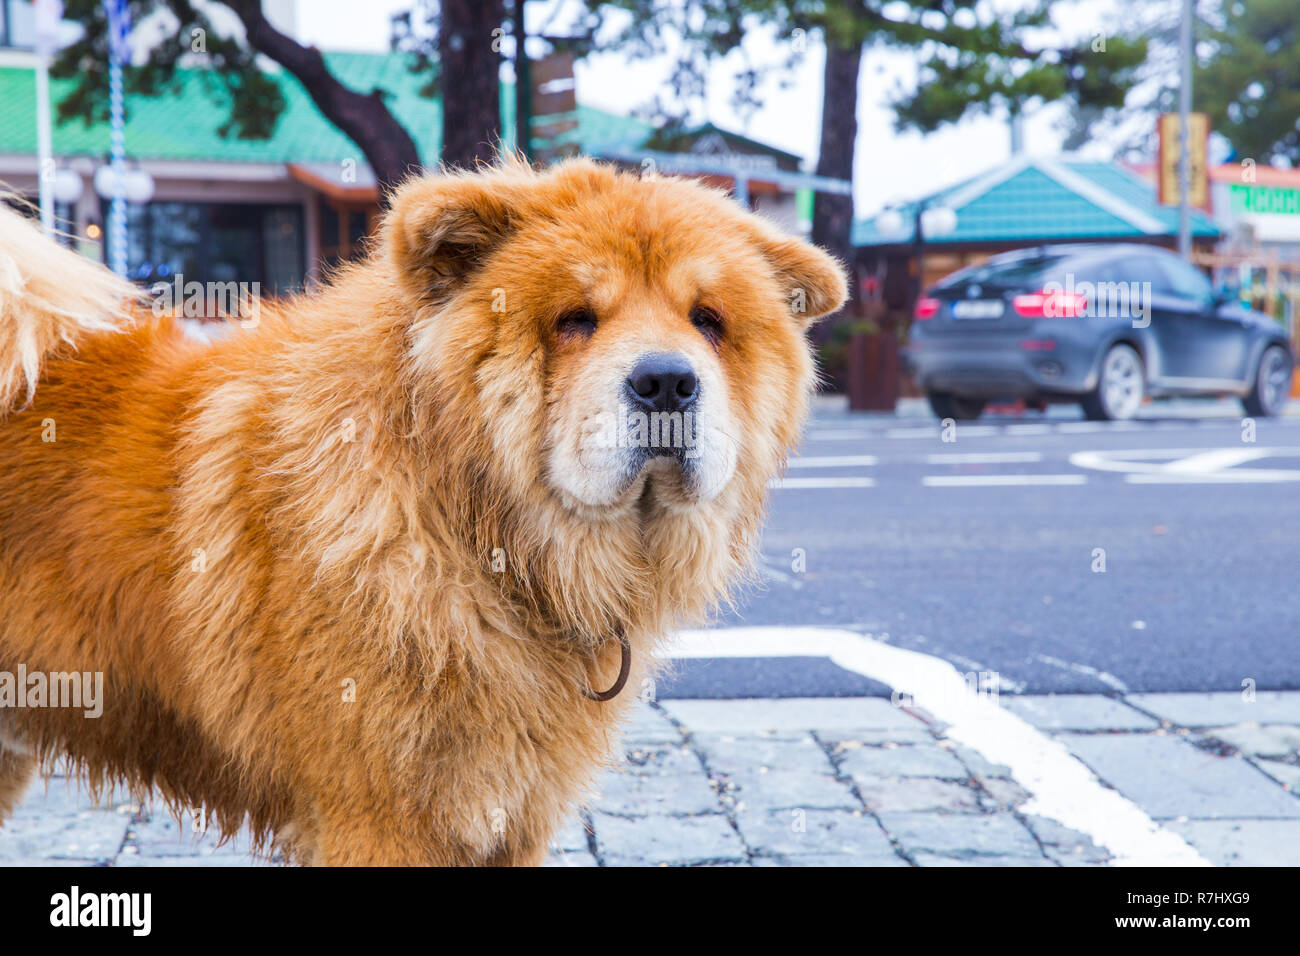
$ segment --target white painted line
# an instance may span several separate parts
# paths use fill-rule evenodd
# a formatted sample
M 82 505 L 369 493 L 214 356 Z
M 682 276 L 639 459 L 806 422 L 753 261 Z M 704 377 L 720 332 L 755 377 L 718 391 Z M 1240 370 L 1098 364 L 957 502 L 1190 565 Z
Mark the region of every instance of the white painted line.
M 808 432 L 808 440 L 813 441 L 866 440 L 874 436 L 871 432 L 865 430 L 833 429 L 815 429 Z
M 1046 655 L 1036 655 L 1037 659 L 1042 662 L 1062 669 L 1092 677 L 1116 691 L 1122 694 L 1129 694 L 1129 688 L 1123 681 L 1114 675 L 1085 664 L 1069 662 L 1058 658 Z
M 876 641 L 850 631 L 815 628 L 755 627 L 682 632 L 664 649 L 665 656 L 683 658 L 826 656 L 839 666 L 911 696 L 916 705 L 947 725 L 947 738 L 971 747 L 992 763 L 1009 767 L 1013 777 L 1032 796 L 1020 811 L 1047 817 L 1088 836 L 1111 853 L 1116 865 L 1165 866 L 1205 866 L 1209 864 L 1177 834 L 1162 828 L 1134 803 L 1106 786 L 1059 742 L 1042 733 L 988 697 L 971 692 L 965 680 L 951 664 L 939 658 Z
M 1076 467 L 1115 472 L 1125 472 L 1125 482 L 1137 484 L 1242 483 L 1263 483 L 1300 481 L 1300 469 L 1257 469 L 1234 467 L 1245 462 L 1274 457 L 1300 457 L 1300 447 L 1237 446 L 1220 448 L 1098 451 L 1075 452 L 1069 456 L 1070 463 Z
M 940 465 L 1027 463 L 1035 463 L 1041 461 L 1043 456 L 1038 452 L 992 452 L 988 453 L 939 453 L 928 455 L 926 460 L 928 464 L 936 464 Z
M 903 427 L 887 429 L 884 434 L 888 438 L 924 438 L 935 439 L 940 437 L 940 425 L 936 422 L 932 427 Z
M 867 477 L 821 477 L 797 478 L 787 477 L 770 481 L 768 487 L 773 490 L 792 489 L 868 488 L 875 486 L 875 480 Z
M 1093 433 L 1103 431 L 1106 427 L 1105 423 L 1089 421 L 1081 422 L 1063 422 L 1056 425 L 1057 431 L 1061 433 Z
M 878 462 L 877 456 L 870 455 L 848 456 L 805 456 L 792 458 L 789 463 L 790 468 L 819 468 L 860 467 L 875 466 Z
M 922 485 L 929 487 L 981 487 L 1004 486 L 1067 486 L 1082 485 L 1087 482 L 1087 476 L 1079 474 L 1009 474 L 1005 475 L 961 475 L 923 476 Z
M 1234 469 L 1212 474 L 1142 473 L 1125 475 L 1125 482 L 1135 484 L 1218 484 L 1300 482 L 1300 471 L 1257 469 Z
M 1006 434 L 1011 435 L 1032 435 L 1047 434 L 1052 431 L 1052 426 L 1048 424 L 1026 423 L 1028 424 L 1010 424 L 1006 426 Z

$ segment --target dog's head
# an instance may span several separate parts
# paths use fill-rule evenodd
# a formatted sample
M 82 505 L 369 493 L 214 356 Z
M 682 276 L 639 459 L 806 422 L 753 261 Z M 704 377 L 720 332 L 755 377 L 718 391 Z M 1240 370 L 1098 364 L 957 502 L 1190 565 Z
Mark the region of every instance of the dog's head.
M 408 343 L 415 382 L 436 391 L 443 420 L 456 422 L 442 440 L 461 442 L 453 457 L 482 442 L 476 454 L 491 461 L 492 497 L 546 511 L 552 523 L 593 525 L 634 519 L 640 528 L 685 516 L 697 526 L 761 510 L 767 485 L 799 433 L 815 374 L 804 330 L 813 319 L 839 307 L 846 295 L 843 271 L 833 258 L 742 210 L 722 193 L 683 179 L 634 176 L 579 159 L 539 173 L 511 163 L 484 173 L 435 176 L 410 182 L 395 195 L 384 235 L 384 254 L 416 319 Z

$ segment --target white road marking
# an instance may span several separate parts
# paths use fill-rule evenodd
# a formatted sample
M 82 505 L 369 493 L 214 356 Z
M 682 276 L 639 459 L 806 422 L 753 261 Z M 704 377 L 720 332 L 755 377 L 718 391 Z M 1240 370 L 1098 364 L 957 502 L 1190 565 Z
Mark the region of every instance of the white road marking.
M 866 440 L 872 437 L 872 432 L 865 430 L 839 429 L 813 429 L 808 432 L 808 441 Z
M 867 477 L 823 477 L 813 478 L 786 477 L 770 481 L 768 487 L 773 490 L 788 489 L 821 489 L 844 488 L 869 488 L 875 486 L 875 480 Z
M 1237 483 L 1271 483 L 1300 481 L 1300 471 L 1257 469 L 1234 469 L 1212 474 L 1130 474 L 1125 476 L 1125 482 L 1136 484 L 1198 484 Z
M 923 427 L 903 427 L 886 429 L 884 435 L 888 438 L 929 438 L 934 439 L 940 437 L 940 424 L 936 421 L 933 426 Z
M 1027 423 L 1025 424 L 1011 424 L 1006 426 L 1005 430 L 1007 435 L 1031 435 L 1048 434 L 1053 430 L 1050 424 Z
M 1070 671 L 1092 677 L 1116 691 L 1122 694 L 1127 694 L 1129 690 L 1128 686 L 1119 678 L 1109 673 L 1085 664 L 1069 662 L 1058 658 L 1046 655 L 1036 655 L 1037 659 L 1044 663 Z
M 1300 481 L 1300 470 L 1284 469 L 1255 469 L 1235 467 L 1245 462 L 1272 457 L 1300 457 L 1300 447 L 1232 446 L 1222 448 L 1096 451 L 1077 452 L 1070 455 L 1068 461 L 1077 467 L 1124 473 L 1126 482 L 1135 484 L 1262 483 Z
M 877 465 L 879 459 L 875 455 L 847 455 L 845 456 L 804 456 L 792 458 L 789 463 L 790 468 L 825 468 L 848 467 L 865 467 Z
M 1009 474 L 1005 475 L 928 475 L 922 477 L 922 485 L 930 487 L 980 487 L 1003 486 L 1061 486 L 1085 484 L 1088 479 L 1086 475 L 1078 474 Z
M 1063 422 L 1056 425 L 1057 431 L 1064 434 L 1079 433 L 1094 433 L 1106 430 L 1106 424 L 1101 422 L 1085 421 L 1080 422 Z
M 986 697 L 971 692 L 962 676 L 946 660 L 894 646 L 849 631 L 817 628 L 755 627 L 681 632 L 665 650 L 666 656 L 680 658 L 827 656 L 834 664 L 912 696 L 918 706 L 947 725 L 946 737 L 973 748 L 992 763 L 1008 766 L 1014 779 L 1032 796 L 1020 811 L 1045 816 L 1086 835 L 1113 855 L 1115 865 L 1168 866 L 1205 866 L 1209 864 L 1177 834 L 1162 828 L 1134 803 L 1106 786 L 1061 744 Z
M 956 465 L 969 464 L 1035 463 L 1041 461 L 1043 456 L 1038 452 L 992 452 L 988 453 L 939 453 L 928 455 L 926 459 L 928 464 L 952 464 Z

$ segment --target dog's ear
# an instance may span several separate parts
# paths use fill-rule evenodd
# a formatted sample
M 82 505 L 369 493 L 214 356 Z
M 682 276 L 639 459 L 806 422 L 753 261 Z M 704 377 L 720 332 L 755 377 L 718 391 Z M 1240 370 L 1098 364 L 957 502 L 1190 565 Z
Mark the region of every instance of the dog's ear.
M 820 317 L 835 311 L 843 305 L 848 293 L 845 270 L 840 262 L 816 246 L 799 239 L 768 233 L 761 243 L 765 256 L 772 265 L 786 294 L 786 302 L 795 321 L 804 328 Z
M 408 182 L 394 193 L 383 229 L 384 245 L 402 280 L 417 297 L 433 303 L 446 297 L 487 258 L 494 248 L 508 235 L 520 213 L 519 188 L 508 175 L 454 174 L 428 176 Z

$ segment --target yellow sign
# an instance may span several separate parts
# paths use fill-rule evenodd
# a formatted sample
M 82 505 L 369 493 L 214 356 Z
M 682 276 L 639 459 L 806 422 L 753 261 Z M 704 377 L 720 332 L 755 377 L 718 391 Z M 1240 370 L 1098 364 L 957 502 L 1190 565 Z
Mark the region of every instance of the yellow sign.
M 1159 144 L 1157 171 L 1158 183 L 1158 200 L 1161 205 L 1175 206 L 1180 204 L 1180 186 L 1179 171 L 1182 141 L 1180 116 L 1176 112 L 1160 115 L 1158 122 Z M 1201 113 L 1190 113 L 1188 117 L 1190 182 L 1189 201 L 1192 207 L 1210 210 L 1210 197 L 1207 153 L 1209 129 L 1208 115 Z

